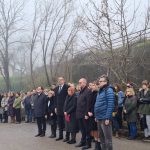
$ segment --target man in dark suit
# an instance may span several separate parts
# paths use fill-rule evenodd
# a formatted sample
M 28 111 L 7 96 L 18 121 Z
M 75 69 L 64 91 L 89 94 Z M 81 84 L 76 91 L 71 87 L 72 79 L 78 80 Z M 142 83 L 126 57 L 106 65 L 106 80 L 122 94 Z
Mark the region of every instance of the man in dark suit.
M 78 97 L 77 102 L 76 116 L 78 121 L 79 127 L 79 128 L 81 132 L 82 137 L 80 143 L 75 147 L 82 147 L 82 150 L 91 148 L 91 141 L 90 134 L 89 123 L 88 108 L 88 104 L 90 100 L 91 96 L 91 92 L 87 85 L 87 80 L 85 78 L 81 78 L 79 81 L 79 85 L 81 89 L 81 90 Z
M 59 77 L 58 80 L 58 84 L 60 85 L 56 87 L 55 94 L 55 112 L 57 115 L 57 119 L 59 130 L 59 137 L 55 140 L 58 141 L 63 139 L 64 120 L 64 114 L 63 109 L 67 94 L 68 86 L 65 82 L 64 78 L 63 77 Z M 64 142 L 69 141 L 69 133 L 66 133 L 66 140 L 65 138 Z
M 38 133 L 35 137 L 39 137 L 37 136 L 43 137 L 45 136 L 46 128 L 46 121 L 45 117 L 47 108 L 47 96 L 44 94 L 43 89 L 44 91 L 43 87 L 38 87 L 37 90 L 37 95 L 35 96 L 34 105 L 34 111 L 36 119 L 37 119 Z

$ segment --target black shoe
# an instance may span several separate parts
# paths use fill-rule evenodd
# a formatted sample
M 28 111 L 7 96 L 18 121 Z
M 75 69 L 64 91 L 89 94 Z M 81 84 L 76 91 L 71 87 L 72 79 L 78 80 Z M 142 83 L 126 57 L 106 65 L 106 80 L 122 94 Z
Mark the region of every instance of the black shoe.
M 76 142 L 76 140 L 71 140 L 66 143 L 70 144 L 75 144 Z
M 56 135 L 52 135 L 50 136 L 48 137 L 50 138 L 56 138 Z
M 63 139 L 63 137 L 60 137 L 55 140 L 58 141 L 59 141 Z
M 142 140 L 145 142 L 150 142 L 150 135 L 149 137 L 146 137 Z
M 137 138 L 135 137 L 130 137 L 126 139 L 130 140 L 135 140 Z
M 64 139 L 63 142 L 68 142 L 70 140 L 68 139 Z
M 35 135 L 35 137 L 37 137 L 41 136 L 40 132 L 39 134 Z
M 85 143 L 81 142 L 79 144 L 74 147 L 82 147 L 86 145 Z
M 85 145 L 87 146 L 83 146 L 82 149 L 83 150 L 91 148 L 91 145 Z
M 45 133 L 43 133 L 39 136 L 42 137 L 46 136 L 45 135 Z

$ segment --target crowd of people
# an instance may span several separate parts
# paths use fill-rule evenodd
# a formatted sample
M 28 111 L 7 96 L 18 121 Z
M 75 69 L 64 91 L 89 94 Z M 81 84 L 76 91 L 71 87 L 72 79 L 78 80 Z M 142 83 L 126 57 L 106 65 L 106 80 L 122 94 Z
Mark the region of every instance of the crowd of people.
M 140 125 L 140 129 L 144 135 L 144 141 L 150 141 L 150 83 L 146 80 L 143 81 L 141 87 L 138 91 L 135 91 L 134 86 L 130 83 L 127 84 L 124 92 L 118 83 L 112 85 L 109 83 L 109 79 L 106 75 L 102 75 L 99 79 L 89 84 L 85 78 L 80 79 L 77 86 L 72 83 L 66 83 L 64 77 L 58 77 L 58 85 L 52 85 L 50 89 L 45 89 L 41 86 L 40 86 L 33 90 L 26 93 L 13 92 L 5 93 L 0 95 L 0 121 L 7 124 L 10 116 L 10 122 L 19 124 L 23 121 L 27 122 L 25 123 L 37 122 L 38 134 L 34 137 L 44 137 L 46 132 L 46 127 L 48 123 L 51 127 L 51 134 L 48 138 L 56 138 L 56 142 L 62 140 L 68 144 L 76 144 L 76 135 L 79 131 L 81 134 L 81 139 L 79 143 L 74 146 L 83 148 L 82 150 L 91 148 L 91 143 L 94 142 L 95 146 L 94 150 L 113 150 L 112 137 L 113 133 L 116 138 L 119 138 L 122 130 L 126 128 L 128 129 L 128 139 L 132 140 L 136 139 L 138 135 L 137 133 L 139 128 L 137 128 L 138 121 Z M 59 131 L 57 134 L 57 128 Z

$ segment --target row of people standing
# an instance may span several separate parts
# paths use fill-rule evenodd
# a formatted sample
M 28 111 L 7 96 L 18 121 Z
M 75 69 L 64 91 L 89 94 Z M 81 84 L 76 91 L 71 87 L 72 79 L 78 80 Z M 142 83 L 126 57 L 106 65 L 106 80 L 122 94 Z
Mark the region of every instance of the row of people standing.
M 1 101 L 1 122 L 8 123 L 8 115 L 9 117 L 10 115 L 11 123 L 15 123 L 15 117 L 16 115 L 16 119 L 19 123 L 20 121 L 19 112 L 21 108 L 21 100 L 19 99 L 22 99 L 18 97 L 20 97 L 20 93 L 13 94 L 15 93 L 11 92 L 7 94 L 5 94 L 3 95 Z
M 56 141 L 64 140 L 62 141 L 69 143 L 67 144 L 72 144 L 76 143 L 76 135 L 79 130 L 80 130 L 82 135 L 80 143 L 75 147 L 82 147 L 82 149 L 87 149 L 91 147 L 91 135 L 90 130 L 91 132 L 93 131 L 93 135 L 97 140 L 97 148 L 100 148 L 100 139 L 98 142 L 98 134 L 97 132 L 95 133 L 97 130 L 97 125 L 95 121 L 94 112 L 94 104 L 91 99 L 92 106 L 90 108 L 89 101 L 92 95 L 96 100 L 96 96 L 97 90 L 93 88 L 93 94 L 92 92 L 88 87 L 87 81 L 84 78 L 80 79 L 79 83 L 79 87 L 81 87 L 76 92 L 74 85 L 70 84 L 70 85 L 66 84 L 64 78 L 59 76 L 58 81 L 59 86 L 48 92 L 46 96 L 41 96 L 40 100 L 37 96 L 35 103 L 34 102 L 35 110 L 35 115 L 37 119 L 38 133 L 35 137 L 41 137 L 45 136 L 46 126 L 45 120 L 45 116 L 43 115 L 47 114 L 49 119 L 49 123 L 51 126 L 51 134 L 50 138 L 56 138 Z M 44 95 L 43 94 L 43 88 L 38 86 L 37 91 L 38 95 Z M 89 121 L 88 112 L 89 114 L 88 109 L 92 111 L 93 115 L 93 116 L 90 117 L 94 119 Z M 57 125 L 59 130 L 58 135 L 58 137 L 56 133 Z M 47 108 L 45 107 L 45 103 L 47 103 L 48 109 L 46 113 Z M 38 117 L 36 111 L 37 111 L 41 112 Z M 65 127 L 65 138 L 63 133 L 64 129 Z M 90 129 L 90 124 L 91 124 L 91 128 L 95 128 L 94 129 Z M 39 117 L 41 117 L 39 122 L 38 119 Z M 95 124 L 89 123 L 91 122 L 91 121 Z
M 9 123 L 8 122 L 10 116 L 10 122 L 13 123 L 21 123 L 22 120 L 26 120 L 27 123 L 32 121 L 33 119 L 35 122 L 34 111 L 33 100 L 35 92 L 35 89 L 33 92 L 23 93 L 16 92 L 16 93 L 11 92 L 3 94 L 3 96 L 1 96 L 0 105 L 0 116 L 1 122 L 5 123 Z
M 124 118 L 125 121 L 127 121 L 128 128 L 129 134 L 128 140 L 133 140 L 137 138 L 137 123 L 140 122 L 141 131 L 142 129 L 144 132 L 144 141 L 149 141 L 150 139 L 150 117 L 150 95 L 149 82 L 146 80 L 144 80 L 141 85 L 141 87 L 139 91 L 135 92 L 134 88 L 132 84 L 127 84 L 127 85 L 124 98 L 123 97 L 123 92 L 119 97 L 119 94 L 118 89 L 120 89 L 118 85 L 119 84 L 116 84 L 114 85 L 115 89 L 115 95 L 117 95 L 118 103 L 116 111 L 112 113 L 113 119 L 113 129 L 115 129 L 115 131 L 117 134 L 120 128 L 121 129 L 122 127 L 122 122 L 123 122 L 122 118 Z M 123 107 L 119 107 L 120 97 L 122 94 L 121 106 Z M 121 93 L 122 91 L 119 90 Z M 118 138 L 118 133 L 117 135 Z
M 63 141 L 69 143 L 67 144 L 72 144 L 76 143 L 76 134 L 80 129 L 81 135 L 81 139 L 79 143 L 75 147 L 81 147 L 83 150 L 91 148 L 92 137 L 94 137 L 96 142 L 95 143 L 95 149 L 98 150 L 102 149 L 104 150 L 107 148 L 112 149 L 112 145 L 111 124 L 112 112 L 114 109 L 114 93 L 112 89 L 109 84 L 109 80 L 108 80 L 107 76 L 103 76 L 99 82 L 100 88 L 99 93 L 96 83 L 93 83 L 91 90 L 88 86 L 87 80 L 83 78 L 79 80 L 79 87 L 78 91 L 75 91 L 75 87 L 71 84 L 68 86 L 65 82 L 64 78 L 60 77 L 58 80 L 59 85 L 54 90 L 54 92 L 50 91 L 48 95 L 50 102 L 48 106 L 48 111 L 50 115 L 50 121 L 52 132 L 51 138 L 56 138 L 56 117 L 59 129 L 58 138 L 57 136 L 56 141 L 61 141 L 59 140 L 65 139 Z M 66 134 L 64 139 L 63 133 L 64 126 Z M 106 87 L 108 89 L 107 93 L 107 97 L 106 99 L 105 92 Z M 42 133 L 39 133 L 35 136 L 43 136 Z M 104 136 L 98 136 L 102 134 Z M 71 134 L 71 139 L 70 137 Z
M 88 85 L 87 80 L 83 78 L 79 80 L 78 86 L 76 90 L 74 84 L 66 84 L 63 77 L 58 77 L 58 87 L 53 87 L 50 91 L 44 90 L 41 86 L 31 92 L 28 92 L 25 96 L 18 93 L 14 94 L 10 92 L 8 96 L 4 96 L 1 101 L 1 106 L 7 113 L 11 118 L 11 122 L 17 121 L 17 123 L 20 123 L 21 113 L 21 105 L 23 104 L 25 108 L 26 112 L 27 118 L 26 122 L 32 122 L 32 116 L 37 119 L 38 133 L 36 136 L 45 137 L 46 127 L 46 120 L 45 116 L 47 116 L 49 123 L 51 126 L 51 134 L 50 138 L 56 138 L 56 142 L 64 139 L 63 141 L 69 143 L 67 144 L 72 144 L 76 143 L 76 135 L 80 130 L 81 134 L 81 139 L 79 143 L 75 147 L 82 147 L 82 149 L 87 149 L 91 148 L 91 141 L 93 137 L 95 140 L 95 149 L 98 150 L 112 149 L 112 126 L 116 133 L 122 128 L 123 116 L 126 120 L 128 125 L 129 133 L 129 139 L 135 139 L 137 135 L 137 114 L 139 114 L 142 127 L 144 131 L 144 136 L 147 141 L 150 137 L 150 123 L 149 119 L 150 113 L 150 98 L 149 81 L 142 81 L 142 87 L 136 95 L 132 85 L 128 84 L 124 95 L 118 83 L 112 87 L 109 83 L 108 77 L 104 75 L 105 76 L 101 76 L 98 83 L 94 82 Z M 58 136 L 56 135 L 57 124 L 59 129 Z M 63 132 L 65 127 L 65 139 Z
M 111 149 L 112 145 L 111 130 L 111 123 L 114 130 L 118 131 L 123 128 L 123 117 L 127 123 L 129 131 L 129 135 L 128 139 L 131 140 L 135 139 L 137 136 L 137 124 L 139 114 L 142 127 L 144 131 L 145 140 L 149 140 L 150 136 L 149 135 L 149 113 L 150 109 L 149 106 L 150 100 L 149 91 L 149 81 L 142 81 L 142 87 L 139 92 L 135 93 L 133 86 L 128 83 L 126 88 L 125 93 L 121 90 L 120 85 L 116 84 L 115 83 L 113 87 L 109 85 L 109 80 L 106 75 L 100 78 L 98 86 L 94 82 L 88 88 L 86 79 L 79 80 L 80 90 L 76 92 L 75 96 L 77 97 L 76 110 L 73 112 L 77 114 L 74 117 L 74 121 L 78 122 L 78 125 L 81 132 L 82 136 L 81 140 L 77 147 L 82 147 L 82 149 L 87 149 L 91 147 L 91 136 L 95 138 L 96 144 L 104 148 L 106 147 Z M 67 98 L 64 104 L 64 115 L 67 121 L 67 128 L 68 126 L 68 115 L 71 115 L 66 112 L 65 107 L 68 102 Z M 69 139 L 68 132 L 66 132 L 66 139 L 63 141 L 68 141 L 68 143 L 75 143 L 76 141 L 74 137 L 71 141 L 67 140 Z M 55 100 L 57 101 L 59 100 L 57 96 L 60 92 L 55 92 Z M 109 101 L 107 100 L 111 101 L 111 106 L 105 106 L 105 104 Z M 56 106 L 55 112 L 57 117 L 57 109 L 60 108 Z M 60 140 L 64 137 L 59 136 L 56 140 Z M 104 119 L 104 124 L 100 121 Z M 105 137 L 107 137 L 107 142 L 105 141 Z M 100 111 L 102 111 L 102 115 L 100 115 Z M 100 101 L 102 105 L 97 102 Z M 107 129 L 105 131 L 105 124 Z M 104 137 L 98 135 L 105 135 Z M 63 106 L 62 102 L 60 106 Z M 120 136 L 116 134 L 116 137 Z M 61 88 L 59 86 L 57 89 Z M 103 111 L 106 113 L 104 115 Z M 110 128 L 107 126 L 110 125 Z M 96 122 L 95 120 L 96 117 Z M 100 143 L 101 140 L 101 145 Z

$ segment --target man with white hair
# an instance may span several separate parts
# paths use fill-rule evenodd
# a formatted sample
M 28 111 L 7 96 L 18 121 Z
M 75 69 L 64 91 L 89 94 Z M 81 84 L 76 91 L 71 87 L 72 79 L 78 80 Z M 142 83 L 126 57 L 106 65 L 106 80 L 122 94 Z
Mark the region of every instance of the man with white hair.
M 79 84 L 81 88 L 81 90 L 78 97 L 77 102 L 76 116 L 78 121 L 80 132 L 81 130 L 82 137 L 80 143 L 75 147 L 82 147 L 83 150 L 85 149 L 89 149 L 91 146 L 90 131 L 88 127 L 89 127 L 89 120 L 87 108 L 91 93 L 91 92 L 87 85 L 87 80 L 85 78 L 81 78 L 79 81 Z

